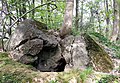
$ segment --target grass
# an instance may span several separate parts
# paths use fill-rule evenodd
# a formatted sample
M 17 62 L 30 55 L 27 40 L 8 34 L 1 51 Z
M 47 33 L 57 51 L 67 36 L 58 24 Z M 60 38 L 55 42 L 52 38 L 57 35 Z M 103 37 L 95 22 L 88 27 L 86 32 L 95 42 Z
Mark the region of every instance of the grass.
M 97 83 L 119 83 L 118 78 L 117 76 L 111 75 L 105 75 L 107 76 L 103 76 Z
M 59 73 L 58 78 L 57 78 L 60 83 L 68 83 L 73 80 L 71 80 L 72 78 L 74 81 L 74 77 L 76 81 L 75 83 L 77 82 L 80 83 L 85 83 L 85 82 L 89 76 L 93 73 L 91 68 L 86 69 L 84 70 L 85 71 L 77 69 L 73 70 L 75 69 L 68 71 L 70 72 Z M 61 79 L 62 79 L 62 80 L 61 81 Z
M 30 78 L 33 76 L 28 75 L 27 77 L 27 72 L 31 72 L 32 71 L 32 67 L 28 65 L 26 65 L 16 62 L 13 61 L 9 58 L 7 53 L 0 53 L 0 83 L 19 83 L 24 82 L 22 83 L 29 82 L 31 83 L 32 79 Z
M 88 77 L 89 79 L 91 75 L 95 75 L 92 73 L 94 73 L 92 69 L 90 68 L 84 70 L 74 69 L 69 71 L 63 72 L 58 72 L 60 73 L 54 72 L 41 72 L 32 70 L 34 69 L 33 67 L 29 65 L 25 65 L 18 62 L 16 62 L 12 60 L 9 58 L 7 53 L 0 53 L 0 83 L 70 83 L 71 80 L 71 83 L 75 83 L 72 81 L 76 81 L 78 83 L 85 83 Z M 101 80 L 103 79 L 104 82 L 105 79 L 103 78 L 102 77 Z M 109 79 L 106 79 L 107 80 L 109 81 Z
M 34 83 L 35 81 L 34 78 L 38 79 L 36 80 L 39 81 L 40 81 L 40 79 L 44 80 L 44 83 L 59 83 L 57 82 L 63 83 L 67 83 L 72 79 L 74 78 L 77 79 L 78 82 L 83 82 L 81 81 L 86 80 L 87 77 L 90 73 L 89 74 L 90 70 L 86 70 L 82 72 L 80 71 L 82 70 L 72 70 L 68 72 L 61 72 L 57 73 L 54 72 L 44 73 L 37 71 L 33 71 L 33 67 L 32 67 L 29 65 L 25 65 L 18 62 L 16 62 L 12 60 L 9 58 L 7 53 L 0 53 L 0 83 L 28 83 L 26 82 L 30 83 Z M 36 83 L 40 83 L 38 82 L 36 82 Z M 55 73 L 55 75 L 53 74 Z
M 82 83 L 85 83 L 85 81 L 88 77 L 91 73 L 92 75 L 92 70 L 93 69 L 89 68 L 80 73 L 80 77 L 82 81 Z

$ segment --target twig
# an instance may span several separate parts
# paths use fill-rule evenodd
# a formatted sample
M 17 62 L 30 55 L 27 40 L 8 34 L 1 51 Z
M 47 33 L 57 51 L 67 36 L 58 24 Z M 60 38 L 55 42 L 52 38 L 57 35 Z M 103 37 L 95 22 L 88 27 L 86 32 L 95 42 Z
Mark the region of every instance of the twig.
M 55 7 L 54 9 L 51 5 L 50 7 L 52 8 L 52 11 L 57 8 L 56 4 L 50 4 L 55 6 Z M 50 9 L 50 11 L 51 11 L 51 10 Z
M 51 4 L 51 2 L 47 3 L 46 3 L 38 6 L 28 11 L 21 16 L 16 20 L 14 22 L 9 28 L 13 27 L 18 21 L 20 19 L 23 17 L 27 14 L 36 9 L 42 6 L 49 4 Z M 53 1 L 52 0 L 52 2 L 53 2 Z
M 7 14 L 5 11 L 1 11 L 6 15 L 10 15 L 10 13 Z M 9 17 L 14 21 L 14 18 L 10 16 Z M 15 16 L 14 15 L 14 17 L 15 17 Z
M 9 39 L 9 38 L 4 36 L 4 38 L 1 34 L 0 37 L 0 39 Z

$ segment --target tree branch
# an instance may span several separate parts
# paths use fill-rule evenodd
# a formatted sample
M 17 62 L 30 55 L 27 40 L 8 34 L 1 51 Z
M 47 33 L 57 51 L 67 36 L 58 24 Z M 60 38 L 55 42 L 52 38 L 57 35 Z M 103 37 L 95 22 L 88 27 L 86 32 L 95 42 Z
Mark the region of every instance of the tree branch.
M 46 3 L 38 6 L 28 11 L 21 16 L 16 20 L 14 22 L 9 28 L 13 27 L 18 21 L 20 19 L 26 15 L 27 14 L 36 9 L 45 5 L 52 4 L 50 3 L 54 1 L 52 1 L 47 3 Z

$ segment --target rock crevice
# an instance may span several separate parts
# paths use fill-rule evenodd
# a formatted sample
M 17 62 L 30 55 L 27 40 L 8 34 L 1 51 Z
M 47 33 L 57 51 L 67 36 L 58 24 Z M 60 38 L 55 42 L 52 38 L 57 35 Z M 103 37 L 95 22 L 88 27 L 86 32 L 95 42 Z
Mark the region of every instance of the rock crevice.
M 31 64 L 39 70 L 42 71 L 64 71 L 64 68 L 66 64 L 66 62 L 64 58 L 61 54 L 61 49 L 59 44 L 54 35 L 48 35 L 41 30 L 40 29 L 45 27 L 39 24 L 41 24 L 40 22 L 29 19 L 26 20 L 18 25 L 18 26 L 15 30 L 15 31 L 11 37 L 8 41 L 6 50 L 11 54 L 9 55 L 13 60 L 18 61 L 25 64 Z M 38 26 L 39 25 L 41 26 Z
M 95 70 L 104 72 L 108 72 L 112 70 L 113 69 L 113 65 L 112 61 L 108 55 L 90 36 L 86 34 L 78 36 L 75 36 L 77 37 L 71 35 L 63 39 L 62 39 L 58 36 L 57 38 L 54 34 L 49 34 L 49 31 L 43 31 L 42 29 L 47 27 L 41 25 L 46 25 L 42 23 L 34 20 L 28 19 L 24 20 L 26 21 L 21 22 L 15 30 L 11 37 L 8 41 L 6 48 L 6 50 L 10 53 L 9 58 L 10 56 L 13 60 L 21 62 L 21 63 L 33 65 L 34 67 L 41 71 L 48 72 L 57 72 L 64 71 L 64 69 L 84 69 L 88 67 L 88 66 L 92 66 Z

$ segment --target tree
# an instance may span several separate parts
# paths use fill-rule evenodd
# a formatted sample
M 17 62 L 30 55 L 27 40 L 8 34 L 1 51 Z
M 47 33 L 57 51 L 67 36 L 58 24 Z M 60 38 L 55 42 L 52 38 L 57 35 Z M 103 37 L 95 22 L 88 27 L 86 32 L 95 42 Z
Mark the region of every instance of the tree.
M 95 5 L 96 9 L 95 11 L 98 23 L 98 27 L 99 33 L 102 33 L 101 21 L 100 10 L 100 1 L 99 0 L 95 1 L 95 3 L 96 7 Z
M 105 5 L 105 9 L 106 21 L 107 26 L 106 29 L 106 37 L 108 37 L 109 33 L 108 34 L 109 30 L 109 25 L 110 21 L 109 16 L 108 4 L 108 0 L 104 0 Z
M 82 31 L 83 23 L 83 6 L 84 0 L 82 0 L 81 3 L 81 10 L 80 23 L 80 28 Z
M 111 41 L 116 42 L 119 32 L 119 17 L 120 19 L 119 14 L 119 3 L 118 5 L 117 0 L 113 0 L 113 4 L 114 14 L 113 24 L 113 28 L 111 37 Z
M 93 15 L 94 11 L 93 13 L 93 8 L 94 7 L 90 6 L 90 16 L 91 14 L 90 19 L 90 27 L 92 27 L 93 32 L 94 30 L 94 13 Z M 92 1 L 91 4 L 93 4 Z
M 117 0 L 119 7 L 119 31 L 117 39 L 120 41 L 120 0 Z
M 5 13 L 7 12 L 7 4 L 6 4 L 6 0 L 3 0 L 1 2 L 2 3 L 2 11 L 1 11 L 1 17 L 2 19 L 1 19 L 1 23 L 0 24 L 2 24 L 0 26 L 2 28 L 2 35 L 1 35 L 1 45 L 2 45 L 2 50 L 5 51 L 5 49 L 4 49 L 4 37 L 5 37 L 5 22 L 4 22 L 4 18 L 6 17 L 4 16 L 2 11 L 5 11 Z M 3 17 L 3 18 L 2 17 Z
M 66 7 L 65 11 L 63 24 L 61 29 L 60 30 L 60 37 L 63 38 L 68 34 L 71 32 L 72 27 L 72 23 L 73 11 L 74 4 L 74 0 L 66 0 Z
M 75 25 L 75 26 L 78 31 L 79 23 L 79 15 L 78 17 L 79 13 L 79 0 L 76 0 L 76 12 Z
M 32 5 L 34 9 L 35 6 L 35 0 L 32 0 Z M 32 18 L 34 19 L 35 10 L 33 10 L 32 13 Z

